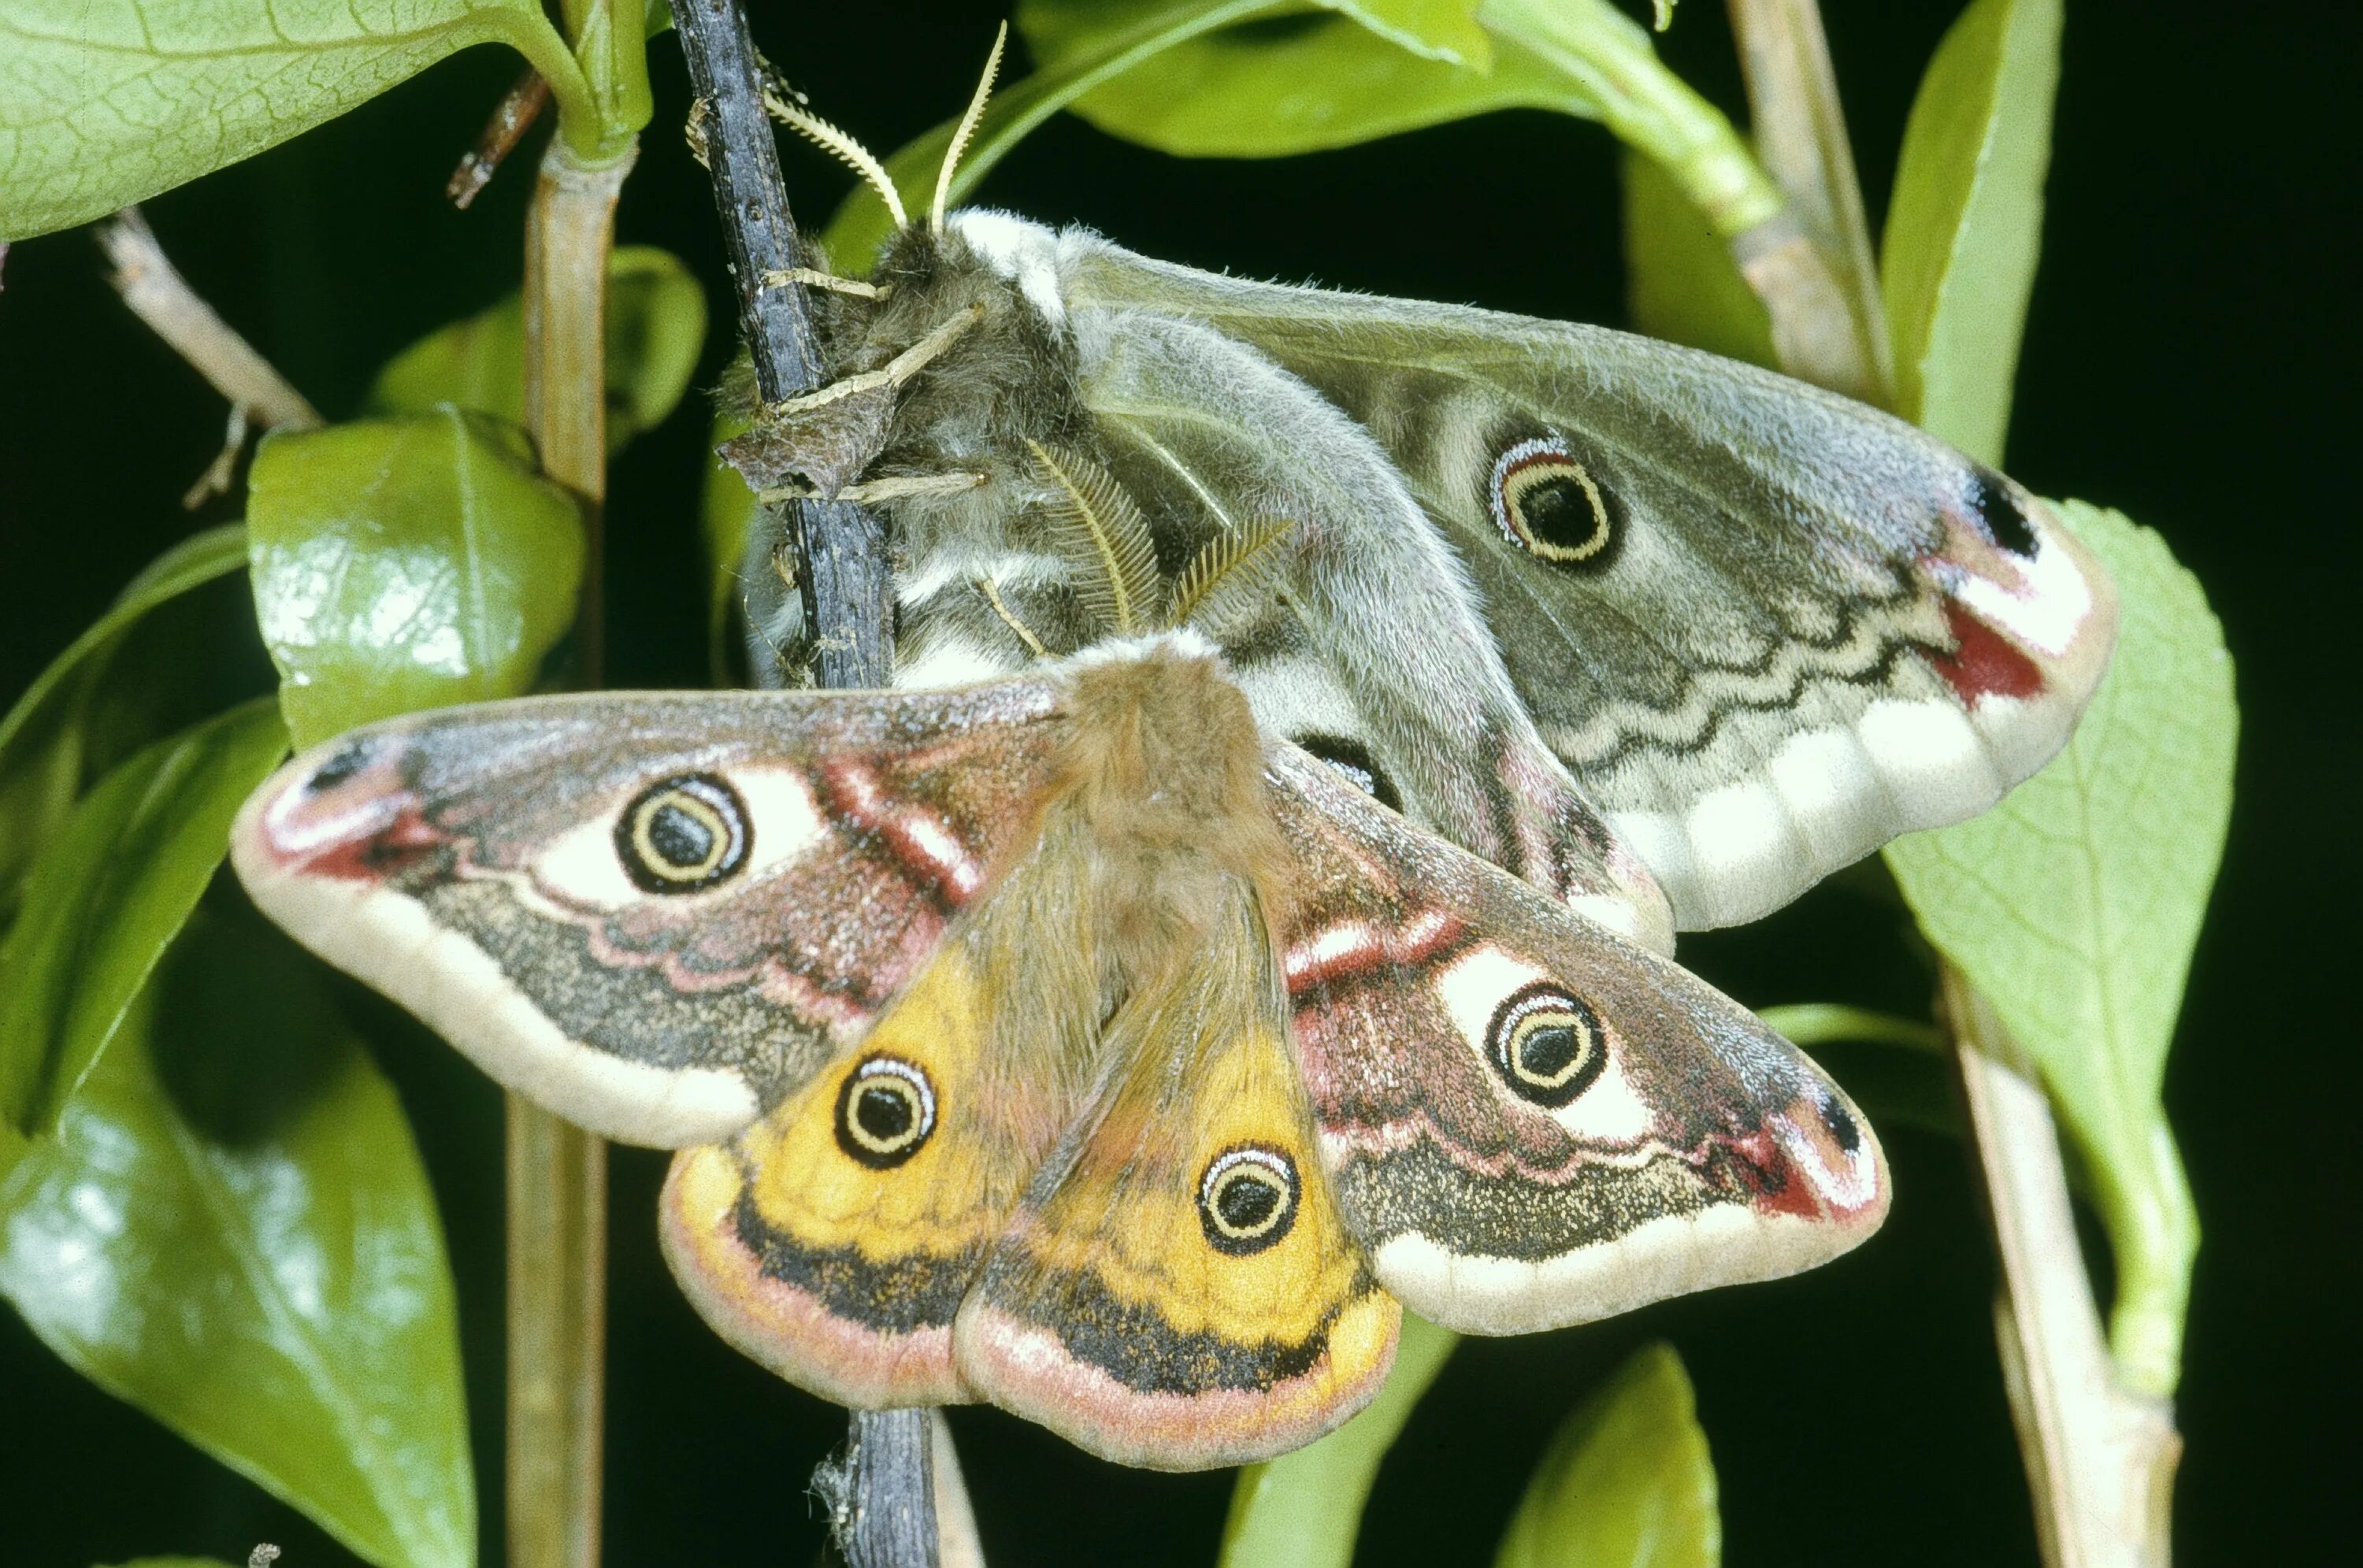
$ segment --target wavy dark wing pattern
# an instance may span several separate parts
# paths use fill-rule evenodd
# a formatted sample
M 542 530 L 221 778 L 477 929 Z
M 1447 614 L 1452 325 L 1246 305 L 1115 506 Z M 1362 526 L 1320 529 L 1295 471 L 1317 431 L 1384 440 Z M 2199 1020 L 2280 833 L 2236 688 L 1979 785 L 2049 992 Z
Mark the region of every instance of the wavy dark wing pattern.
M 724 1139 L 776 1105 L 856 1043 L 939 948 L 956 921 L 1034 841 L 1062 728 L 1049 686 L 1020 679 L 959 694 L 685 693 L 554 697 L 451 710 L 359 730 L 300 756 L 255 793 L 233 830 L 233 863 L 258 904 L 309 947 L 416 1011 L 507 1086 L 610 1138 L 669 1147 Z
M 1246 282 L 1151 261 L 1071 230 L 1059 240 L 1061 276 L 1077 317 L 1168 316 L 1224 333 L 1266 355 L 1370 432 L 1468 572 L 1517 692 L 1544 739 L 1665 889 L 1680 925 L 1699 928 L 1753 919 L 1896 834 L 1974 815 L 2056 752 L 2098 681 L 2113 642 L 2116 605 L 2105 574 L 2046 505 L 2014 483 L 1882 413 L 1764 370 L 1622 333 L 1456 307 Z M 1358 614 L 1418 602 L 1420 585 L 1374 582 Z
M 1348 1229 L 1370 1250 L 1377 1279 L 1413 1310 L 1463 1332 L 1518 1333 L 1609 1316 L 1673 1294 L 1795 1273 L 1846 1251 L 1875 1231 L 1888 1202 L 1884 1161 L 1869 1126 L 1825 1075 L 1753 1016 L 1678 966 L 1565 910 L 1495 868 L 1403 823 L 1299 750 L 1277 747 L 1268 781 L 1297 878 L 1280 931 L 1292 1030 L 1326 1165 Z

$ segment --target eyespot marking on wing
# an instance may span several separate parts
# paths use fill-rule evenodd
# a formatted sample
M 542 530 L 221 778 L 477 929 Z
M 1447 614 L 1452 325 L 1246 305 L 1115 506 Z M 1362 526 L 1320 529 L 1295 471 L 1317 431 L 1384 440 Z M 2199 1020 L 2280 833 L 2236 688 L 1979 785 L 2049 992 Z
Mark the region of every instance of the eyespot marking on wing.
M 746 805 L 726 778 L 712 772 L 675 775 L 650 786 L 628 803 L 617 820 L 614 836 L 617 856 L 628 878 L 645 892 L 671 895 L 701 890 L 730 878 L 745 867 L 752 834 Z
M 533 891 L 564 906 L 611 912 L 654 897 L 679 898 L 709 892 L 722 895 L 811 849 L 827 832 L 804 777 L 790 768 L 747 767 L 722 771 L 704 770 L 668 776 L 549 842 L 528 865 Z
M 1519 1097 L 1547 1109 L 1557 1110 L 1570 1104 L 1596 1081 L 1606 1066 L 1607 1049 L 1598 1016 L 1587 1002 L 1548 981 L 1536 981 L 1503 999 L 1487 1026 L 1487 1055 L 1502 1082 Z
M 937 1101 L 932 1080 L 922 1067 L 903 1058 L 882 1054 L 867 1057 L 848 1075 L 838 1093 L 835 1121 L 837 1141 L 841 1150 L 855 1161 L 872 1169 L 891 1169 L 910 1160 L 926 1143 L 937 1125 Z
M 1625 531 L 1622 509 L 1611 490 L 1574 454 L 1563 438 L 1551 434 L 1509 443 L 1494 459 L 1488 476 L 1486 503 L 1494 523 L 1508 541 L 1546 563 L 1568 570 L 1592 572 L 1608 567 L 1621 549 Z
M 1435 977 L 1436 994 L 1469 1047 L 1505 1094 L 1555 1121 L 1570 1135 L 1606 1148 L 1637 1149 L 1656 1134 L 1657 1118 L 1625 1077 L 1615 1033 L 1566 982 L 1521 957 L 1492 945 L 1474 945 L 1456 957 Z
M 1301 1199 L 1301 1181 L 1293 1160 L 1283 1152 L 1259 1144 L 1239 1144 L 1224 1151 L 1209 1163 L 1201 1179 L 1198 1204 L 1202 1230 L 1208 1242 L 1226 1255 L 1241 1256 L 1261 1252 L 1282 1241 L 1292 1228 Z
M 1307 733 L 1293 737 L 1293 744 L 1328 766 L 1349 783 L 1381 804 L 1399 812 L 1402 809 L 1401 796 L 1392 779 L 1362 743 L 1350 737 L 1319 733 Z

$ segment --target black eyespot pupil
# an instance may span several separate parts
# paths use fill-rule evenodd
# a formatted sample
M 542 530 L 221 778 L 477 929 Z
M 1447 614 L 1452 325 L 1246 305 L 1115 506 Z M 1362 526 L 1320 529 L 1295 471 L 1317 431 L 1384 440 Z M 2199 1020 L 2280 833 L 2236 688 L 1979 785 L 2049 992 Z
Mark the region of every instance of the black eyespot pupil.
M 1543 479 L 1527 485 L 1517 497 L 1517 504 L 1529 531 L 1538 542 L 1572 553 L 1589 553 L 1598 547 L 1604 520 L 1596 516 L 1589 494 L 1572 475 L 1562 475 Z
M 650 819 L 647 829 L 649 846 L 665 860 L 677 867 L 694 867 L 704 864 L 716 846 L 713 829 L 680 807 L 670 803 L 659 807 Z
M 863 1090 L 857 1096 L 853 1114 L 864 1131 L 879 1142 L 892 1142 L 909 1132 L 914 1120 L 914 1108 L 905 1091 L 873 1087 Z
M 1567 1071 L 1585 1044 L 1575 1030 L 1566 1027 L 1545 1027 L 1529 1030 L 1517 1041 L 1518 1066 L 1524 1076 L 1539 1080 L 1553 1080 Z
M 644 790 L 627 806 L 615 826 L 616 849 L 627 876 L 642 890 L 662 894 L 692 893 L 728 879 L 746 865 L 752 838 L 746 806 L 733 787 L 719 775 L 699 772 L 664 779 Z
M 1277 1210 L 1282 1196 L 1275 1187 L 1257 1179 L 1243 1177 L 1229 1181 L 1217 1195 L 1216 1205 L 1226 1223 L 1236 1231 L 1252 1231 L 1269 1220 Z
M 1521 1099 L 1553 1110 L 1570 1105 L 1597 1081 L 1608 1064 L 1608 1045 L 1596 1013 L 1588 1004 L 1549 982 L 1536 981 L 1518 989 L 1498 1005 L 1486 1032 L 1486 1053 L 1503 1085 Z
M 1202 1177 L 1199 1201 L 1201 1226 L 1207 1242 L 1219 1252 L 1231 1256 L 1247 1256 L 1277 1245 L 1292 1229 L 1301 1191 L 1295 1164 L 1286 1154 L 1264 1145 L 1237 1145 L 1212 1160 Z
M 875 1170 L 892 1169 L 910 1160 L 930 1140 L 937 1112 L 934 1086 L 923 1068 L 899 1057 L 879 1055 L 864 1060 L 846 1078 L 838 1097 L 836 1137 L 840 1150 L 860 1164 Z

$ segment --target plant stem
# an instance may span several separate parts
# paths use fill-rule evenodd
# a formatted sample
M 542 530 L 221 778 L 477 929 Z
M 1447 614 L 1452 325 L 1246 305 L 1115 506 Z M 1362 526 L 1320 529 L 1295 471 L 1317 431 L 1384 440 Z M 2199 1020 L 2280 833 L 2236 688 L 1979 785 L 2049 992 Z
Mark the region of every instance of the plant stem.
M 1942 975 L 1944 1010 L 1960 1077 L 1972 1150 L 1986 1192 L 2003 1280 L 1995 1317 L 2003 1380 L 2016 1426 L 2045 1560 L 2050 1568 L 2164 1568 L 2170 1556 L 2172 1477 L 2181 1447 L 2167 1400 L 2126 1387 L 2110 1356 L 2074 1228 L 2069 1184 L 2053 1117 L 2032 1065 L 1965 977 L 1947 965 Z M 1763 156 L 1797 211 L 1823 226 L 1817 245 L 1792 247 L 1767 275 L 1782 285 L 1769 291 L 1754 271 L 1749 277 L 1773 311 L 1775 346 L 1790 373 L 1880 402 L 1892 398 L 1892 356 L 1852 157 L 1814 0 L 1730 0 Z M 2157 1361 L 2156 1329 L 2141 1317 L 2123 1326 L 2123 1337 Z M 2158 1221 L 2168 1246 L 2191 1240 L 2186 1211 L 2179 1231 L 2172 1215 Z M 1795 263 L 1807 253 L 1824 258 L 1823 287 Z
M 1748 233 L 1778 216 L 1783 198 L 1726 117 L 1659 62 L 1647 31 L 1603 0 L 1487 0 L 1481 17 L 1487 28 L 1532 50 L 1567 75 L 1616 138 L 1658 161 L 1706 216 L 1717 234 L 1727 237 Z
M 606 1148 L 598 1139 L 513 1095 L 507 1108 L 508 1393 L 507 1529 L 511 1568 L 590 1568 L 599 1558 L 605 1292 Z M 605 478 L 605 306 L 614 210 L 632 154 L 594 167 L 583 165 L 563 139 L 553 139 L 542 160 L 527 230 L 525 292 L 525 415 L 546 472 L 582 497 L 588 536 L 577 635 L 580 684 L 595 687 L 604 677 L 603 535 L 599 515 Z
M 1786 214 L 1734 245 L 1744 273 L 1771 314 L 1775 346 L 1792 373 L 1884 408 L 1893 403 L 1892 357 L 1859 184 L 1816 0 L 1728 0 L 1731 22 L 1739 48 L 1758 157 L 1791 204 Z
M 771 127 L 762 105 L 758 59 L 737 0 L 677 0 L 673 15 L 698 100 L 696 110 L 738 295 L 741 324 L 761 399 L 770 404 L 815 387 L 822 374 L 802 285 L 766 280 L 804 260 L 781 177 Z M 864 507 L 846 502 L 791 502 L 784 516 L 820 685 L 878 688 L 892 679 L 891 649 L 885 638 L 890 586 L 883 525 Z M 852 1411 L 843 1465 L 815 1472 L 815 1484 L 830 1500 L 834 1549 L 851 1568 L 936 1568 L 938 1553 L 928 1411 Z
M 2028 1476 L 2044 1561 L 2053 1568 L 2164 1568 L 2171 1554 L 2171 1483 L 2182 1447 L 2169 1402 L 2125 1388 L 2111 1358 L 2075 1231 L 2056 1126 L 2034 1069 L 1982 998 L 1948 965 L 1942 978 L 1978 1162 L 1985 1185 L 2003 1278 L 1994 1312 L 2004 1379 Z

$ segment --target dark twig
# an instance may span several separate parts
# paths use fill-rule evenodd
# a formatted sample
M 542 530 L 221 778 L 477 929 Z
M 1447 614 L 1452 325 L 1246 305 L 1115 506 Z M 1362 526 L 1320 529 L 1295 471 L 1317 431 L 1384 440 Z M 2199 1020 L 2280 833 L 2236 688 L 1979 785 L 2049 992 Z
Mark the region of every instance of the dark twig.
M 771 280 L 804 262 L 782 182 L 773 132 L 761 99 L 761 67 L 736 0 L 682 0 L 674 15 L 700 106 L 696 118 L 716 195 L 759 394 L 768 405 L 816 387 L 821 375 L 804 288 L 791 279 Z M 814 653 L 814 675 L 823 687 L 882 687 L 892 675 L 887 629 L 889 566 L 883 524 L 865 507 L 844 502 L 801 501 L 789 503 L 783 513 L 798 566 L 795 576 Z
M 527 70 L 499 101 L 474 147 L 464 154 L 447 182 L 446 194 L 454 205 L 464 210 L 472 203 L 547 105 L 550 96 L 549 83 L 537 71 Z
M 814 1471 L 813 1487 L 828 1509 L 834 1547 L 847 1568 L 936 1568 L 939 1556 L 933 1495 L 931 1413 L 926 1408 L 854 1412 L 844 1449 Z
M 693 117 L 716 192 L 759 393 L 767 405 L 815 388 L 821 373 L 803 288 L 792 280 L 772 278 L 804 262 L 778 165 L 773 132 L 761 100 L 761 68 L 737 0 L 677 0 L 673 14 L 699 105 Z M 883 524 L 864 507 L 845 502 L 796 501 L 787 503 L 785 515 L 818 681 L 823 687 L 883 686 L 892 674 L 886 634 L 889 580 Z M 829 1503 L 835 1548 L 849 1568 L 936 1568 L 937 1558 L 928 1419 L 925 1411 L 853 1412 L 844 1459 L 815 1473 L 815 1485 Z

